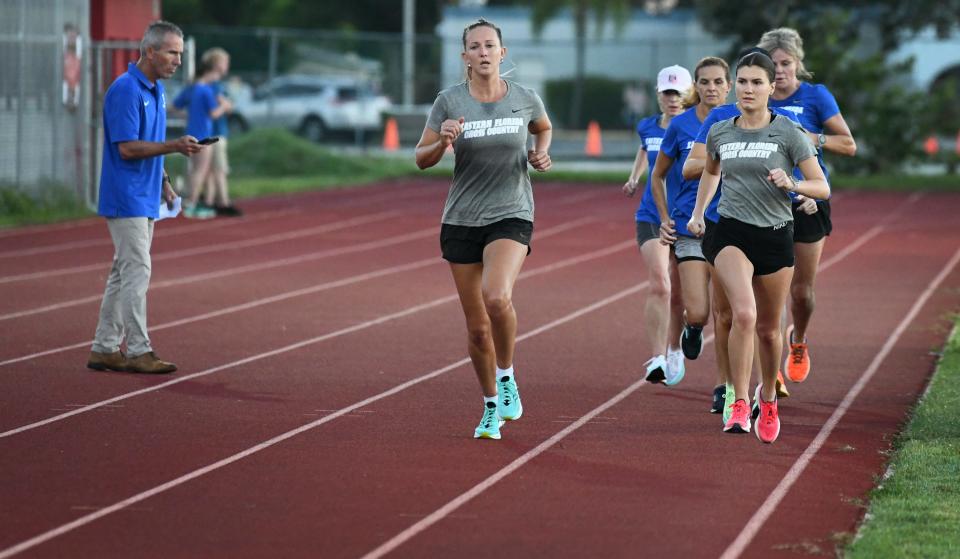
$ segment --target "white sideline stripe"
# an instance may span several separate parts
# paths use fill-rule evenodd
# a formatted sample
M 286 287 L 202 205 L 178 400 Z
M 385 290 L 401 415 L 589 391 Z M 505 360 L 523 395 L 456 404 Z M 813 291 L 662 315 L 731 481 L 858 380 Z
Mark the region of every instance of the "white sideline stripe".
M 151 260 L 155 262 L 177 258 L 265 244 L 316 234 L 329 232 L 355 226 L 387 219 L 397 216 L 400 212 L 394 211 L 386 211 L 325 224 L 305 229 L 271 235 L 259 238 L 196 247 L 187 249 L 162 252 L 151 256 Z M 110 267 L 111 262 L 101 262 L 94 264 L 56 269 L 9 276 L 0 277 L 0 284 L 37 279 L 42 279 L 92 271 L 102 271 Z
M 152 332 L 254 308 L 260 306 L 274 303 L 296 297 L 315 293 L 330 289 L 398 273 L 442 262 L 436 257 L 429 257 L 415 262 L 389 267 L 328 282 L 259 299 L 190 317 L 184 318 L 150 327 Z M 68 350 L 76 349 L 91 345 L 93 340 L 89 340 L 10 359 L 0 362 L 0 367 Z M 546 238 L 595 220 L 590 217 L 583 217 L 540 232 L 538 238 Z
M 186 225 L 174 228 L 163 227 L 155 230 L 154 238 L 163 238 L 191 233 L 200 230 L 218 229 L 233 225 L 246 225 L 253 222 L 269 219 L 280 216 L 303 212 L 299 209 L 285 209 L 268 211 L 235 219 Z M 102 235 L 97 238 L 80 241 L 75 241 L 26 249 L 20 249 L 0 253 L 0 258 L 35 255 L 68 250 L 93 246 L 112 245 L 112 241 L 109 236 L 103 237 Z
M 437 233 L 438 229 L 434 226 L 404 235 L 393 237 L 389 239 L 370 241 L 353 245 L 304 254 L 299 256 L 268 261 L 189 276 L 158 282 L 152 283 L 148 289 L 152 290 L 159 289 L 244 273 L 285 266 L 294 265 L 335 256 L 381 248 L 423 238 Z M 14 319 L 52 311 L 88 303 L 100 301 L 103 297 L 102 293 L 81 298 L 69 300 L 41 307 L 0 315 L 0 321 Z
M 167 382 L 120 395 L 75 409 L 49 418 L 0 433 L 0 439 L 38 428 L 127 399 L 159 390 L 192 379 L 209 375 L 219 371 L 243 365 L 321 342 L 333 338 L 352 333 L 443 304 L 458 300 L 457 293 L 374 319 L 276 349 L 174 379 Z M 517 279 L 523 279 L 612 254 L 633 246 L 636 241 L 630 240 L 604 249 L 569 259 L 565 261 L 535 269 L 520 275 Z
M 277 444 L 377 401 L 393 395 L 413 386 L 434 378 L 470 362 L 468 357 L 426 374 L 408 381 L 316 420 L 289 431 L 214 463 L 181 476 L 165 483 L 48 531 L 1 551 L 0 559 L 5 559 L 65 534 L 101 518 L 238 461 Z M 646 282 L 621 291 L 549 323 L 516 338 L 518 343 L 524 340 L 576 319 L 581 316 L 635 293 L 647 286 Z M 631 240 L 624 244 L 634 245 L 635 241 Z M 457 299 L 455 295 L 447 299 Z
M 751 518 L 737 537 L 723 553 L 720 559 L 733 559 L 740 556 L 775 510 L 812 460 L 863 389 L 873 376 L 901 336 L 939 285 L 960 261 L 960 250 L 957 250 L 937 276 L 932 280 L 904 318 L 898 325 L 869 366 L 850 389 L 842 401 L 822 427 L 818 434 L 797 460 L 774 490 Z

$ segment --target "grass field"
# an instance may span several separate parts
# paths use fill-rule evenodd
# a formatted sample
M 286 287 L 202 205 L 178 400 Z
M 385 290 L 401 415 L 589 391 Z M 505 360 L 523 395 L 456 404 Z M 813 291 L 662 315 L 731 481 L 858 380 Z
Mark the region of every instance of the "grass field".
M 920 557 L 957 557 L 960 552 L 960 439 L 960 353 L 960 317 L 956 318 L 952 336 L 948 342 L 927 394 L 918 405 L 908 426 L 897 441 L 888 473 L 872 494 L 867 518 L 856 541 L 846 549 L 845 557 L 857 559 Z

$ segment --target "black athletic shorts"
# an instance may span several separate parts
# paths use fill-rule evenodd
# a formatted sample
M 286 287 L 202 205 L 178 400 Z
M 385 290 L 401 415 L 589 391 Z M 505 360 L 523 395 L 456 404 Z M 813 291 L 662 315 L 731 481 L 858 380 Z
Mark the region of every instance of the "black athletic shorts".
M 642 221 L 636 221 L 636 238 L 638 246 L 642 247 L 647 241 L 654 239 L 660 239 L 660 229 L 658 224 Z
M 485 246 L 496 240 L 503 239 L 510 239 L 527 246 L 527 255 L 531 252 L 529 245 L 532 239 L 533 229 L 533 223 L 519 218 L 508 218 L 483 226 L 476 227 L 442 224 L 440 238 L 441 249 L 443 258 L 451 263 L 464 264 L 481 263 L 483 259 L 483 253 Z
M 830 215 L 831 209 L 829 200 L 817 201 L 818 210 L 815 214 L 809 215 L 799 209 L 799 204 L 793 204 L 794 228 L 794 242 L 805 243 L 814 243 L 819 241 L 832 232 L 832 223 Z
M 715 257 L 717 252 L 713 249 L 714 239 L 716 232 L 717 223 L 705 218 L 705 230 L 701 247 L 702 252 L 706 260 L 712 265 Z
M 768 275 L 786 267 L 794 267 L 793 232 L 793 223 L 789 221 L 770 227 L 759 227 L 730 218 L 721 217 L 713 236 L 708 261 L 713 265 L 717 255 L 726 247 L 733 246 L 741 250 L 754 267 L 754 275 Z

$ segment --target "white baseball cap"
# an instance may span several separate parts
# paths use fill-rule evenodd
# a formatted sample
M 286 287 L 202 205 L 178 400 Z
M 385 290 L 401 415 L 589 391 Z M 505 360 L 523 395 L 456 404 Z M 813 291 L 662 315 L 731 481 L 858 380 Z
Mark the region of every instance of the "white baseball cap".
M 657 92 L 672 90 L 684 93 L 692 86 L 692 79 L 688 70 L 681 66 L 677 65 L 673 65 L 664 68 L 659 71 L 657 78 Z

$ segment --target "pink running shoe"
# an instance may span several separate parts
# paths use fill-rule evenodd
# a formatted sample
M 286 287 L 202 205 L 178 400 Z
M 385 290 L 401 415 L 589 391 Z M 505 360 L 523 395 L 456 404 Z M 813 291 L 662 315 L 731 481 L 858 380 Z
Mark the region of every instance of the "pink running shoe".
M 738 399 L 734 403 L 729 405 L 732 411 L 729 419 L 724 426 L 724 432 L 735 433 L 749 433 L 751 428 L 750 415 L 751 411 L 750 406 L 746 400 L 742 399 Z
M 778 437 L 780 430 L 780 424 L 777 401 L 767 402 L 763 400 L 761 395 L 760 386 L 757 386 L 756 400 L 759 404 L 759 415 L 756 419 L 755 433 L 760 441 L 768 444 L 774 442 Z

